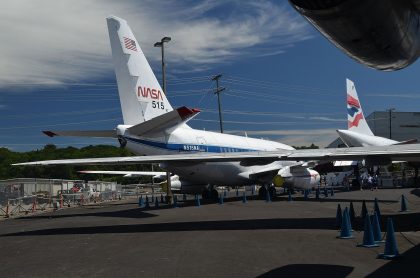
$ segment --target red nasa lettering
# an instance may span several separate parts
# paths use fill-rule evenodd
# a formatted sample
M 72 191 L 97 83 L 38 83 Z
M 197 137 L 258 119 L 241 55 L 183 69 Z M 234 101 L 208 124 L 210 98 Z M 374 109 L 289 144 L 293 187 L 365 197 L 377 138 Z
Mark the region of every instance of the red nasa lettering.
M 158 99 L 163 100 L 162 94 L 160 90 L 148 88 L 149 87 L 143 87 L 139 86 L 137 92 L 137 96 L 140 97 L 153 99 L 157 100 Z

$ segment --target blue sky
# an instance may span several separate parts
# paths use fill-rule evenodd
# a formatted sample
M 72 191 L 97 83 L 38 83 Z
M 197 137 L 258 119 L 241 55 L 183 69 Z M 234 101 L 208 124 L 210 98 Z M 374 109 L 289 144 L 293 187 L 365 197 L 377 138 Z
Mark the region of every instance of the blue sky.
M 221 97 L 226 131 L 231 133 L 269 139 L 293 145 L 308 145 L 312 143 L 324 146 L 336 138 L 335 129 L 346 128 L 345 77 L 354 80 L 366 114 L 394 107 L 399 111 L 418 111 L 419 62 L 397 72 L 380 72 L 356 63 L 341 52 L 325 39 L 284 1 L 150 1 L 122 1 L 94 0 L 88 1 L 16 0 L 4 2 L 0 14 L 0 25 L 2 29 L 2 43 L 0 47 L 0 146 L 19 151 L 38 149 L 49 143 L 64 146 L 72 145 L 78 147 L 91 144 L 116 144 L 114 140 L 81 138 L 47 138 L 40 130 L 113 129 L 122 120 L 111 58 L 105 16 L 112 14 L 127 19 L 159 79 L 161 75 L 160 66 L 160 50 L 152 46 L 163 36 L 171 36 L 172 40 L 167 46 L 168 97 L 174 107 L 185 105 L 202 109 L 202 113 L 189 124 L 195 128 L 218 131 L 217 98 L 212 92 L 216 84 L 210 80 L 212 75 L 222 73 L 221 84 L 226 90 Z

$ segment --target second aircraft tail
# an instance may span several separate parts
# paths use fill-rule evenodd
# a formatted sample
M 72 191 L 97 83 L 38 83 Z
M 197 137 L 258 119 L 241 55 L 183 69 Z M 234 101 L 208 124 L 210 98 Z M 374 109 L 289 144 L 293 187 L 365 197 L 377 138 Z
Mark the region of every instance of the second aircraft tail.
M 355 87 L 354 83 L 350 80 L 346 78 L 347 92 L 347 103 L 348 125 L 348 130 L 356 132 L 361 134 L 368 135 L 373 135 L 373 133 L 368 125 L 363 112 Z

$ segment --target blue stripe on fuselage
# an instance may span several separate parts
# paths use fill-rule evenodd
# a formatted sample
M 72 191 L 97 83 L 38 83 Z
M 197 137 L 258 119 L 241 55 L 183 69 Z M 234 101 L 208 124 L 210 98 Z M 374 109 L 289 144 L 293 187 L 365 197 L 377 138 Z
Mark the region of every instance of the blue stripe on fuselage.
M 147 145 L 148 146 L 157 148 L 171 151 L 184 152 L 211 152 L 215 153 L 234 152 L 247 152 L 256 151 L 258 150 L 248 149 L 236 148 L 220 146 L 216 146 L 196 144 L 185 144 L 167 143 L 152 141 L 141 139 L 129 137 L 123 137 L 128 141 L 139 144 Z

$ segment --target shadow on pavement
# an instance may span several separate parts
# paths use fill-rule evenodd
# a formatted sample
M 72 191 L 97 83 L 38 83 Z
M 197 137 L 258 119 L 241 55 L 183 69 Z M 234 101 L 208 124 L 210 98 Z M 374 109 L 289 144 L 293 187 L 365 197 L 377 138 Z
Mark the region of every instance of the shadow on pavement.
M 290 278 L 311 276 L 314 277 L 346 277 L 353 271 L 353 267 L 337 265 L 313 264 L 292 264 L 290 265 L 284 266 L 270 271 L 264 274 L 256 277 L 259 278 L 284 277 Z
M 156 217 L 157 215 L 152 214 L 148 212 L 141 208 L 132 208 L 134 209 L 129 209 L 113 211 L 104 211 L 90 212 L 84 213 L 82 212 L 78 213 L 74 213 L 74 210 L 66 210 L 54 212 L 47 212 L 41 215 L 30 216 L 20 217 L 19 220 L 45 219 L 58 218 L 85 217 L 106 217 L 129 218 L 141 218 Z
M 174 231 L 207 231 L 230 230 L 255 230 L 278 229 L 308 229 L 331 230 L 337 230 L 335 227 L 335 218 L 274 218 L 269 219 L 224 220 L 206 221 L 198 221 L 167 223 L 136 224 L 118 225 L 62 228 L 54 228 L 5 234 L 0 236 L 20 236 L 53 235 L 84 234 L 133 233 L 173 232 Z M 415 223 L 420 223 L 420 213 L 396 215 L 393 216 L 396 232 L 419 230 L 420 225 Z M 149 217 L 154 215 L 134 210 L 111 212 L 106 212 L 96 213 L 102 216 L 129 215 L 134 212 L 141 217 Z M 355 229 L 359 229 L 361 223 L 361 219 L 357 219 Z M 386 215 L 383 219 L 385 221 Z
M 420 245 L 416 245 L 416 246 L 412 248 L 407 251 L 399 258 L 391 261 L 367 276 L 365 276 L 371 278 L 380 277 L 419 277 L 418 273 L 419 269 L 418 264 L 419 266 L 420 250 Z
M 411 190 L 410 193 L 417 196 L 418 197 L 420 197 L 420 189 L 418 188 Z
M 81 227 L 59 228 L 55 228 L 39 230 L 19 232 L 0 235 L 0 237 L 11 236 L 61 235 L 78 234 L 89 234 L 128 233 L 143 233 L 162 232 L 185 231 L 207 231 L 230 230 L 255 230 L 278 229 L 319 229 L 334 230 L 335 218 L 309 218 L 307 219 L 261 219 L 239 220 L 202 221 L 190 222 L 161 223 L 143 224 L 131 224 L 123 225 L 101 226 Z

